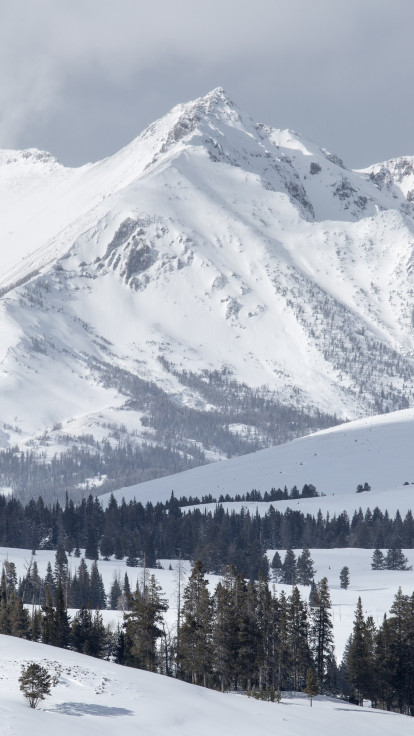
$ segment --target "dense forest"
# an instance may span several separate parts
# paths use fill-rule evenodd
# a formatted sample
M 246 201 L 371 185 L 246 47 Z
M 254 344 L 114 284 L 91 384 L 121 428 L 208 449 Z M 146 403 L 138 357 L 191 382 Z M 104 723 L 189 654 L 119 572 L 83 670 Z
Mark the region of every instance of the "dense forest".
M 355 547 L 368 548 L 411 548 L 414 544 L 414 519 L 410 510 L 403 519 L 398 511 L 393 518 L 379 509 L 355 512 L 351 519 L 345 511 L 336 516 L 324 515 L 319 511 L 316 517 L 291 509 L 280 512 L 273 503 L 261 517 L 257 510 L 252 514 L 243 509 L 228 511 L 219 503 L 208 511 L 202 506 L 187 506 L 189 499 L 177 500 L 172 493 L 169 502 L 143 505 L 135 501 L 118 503 L 113 496 L 105 510 L 92 494 L 76 506 L 68 497 L 63 507 L 58 503 L 48 506 L 40 499 L 24 504 L 16 499 L 0 495 L 0 546 L 23 547 L 29 549 L 56 549 L 59 542 L 68 554 L 84 548 L 87 559 L 114 556 L 118 559 L 127 558 L 127 565 L 136 566 L 145 559 L 147 567 L 154 567 L 159 559 L 202 559 L 207 572 L 220 573 L 223 567 L 233 564 L 249 578 L 257 579 L 259 574 L 268 577 L 269 567 L 266 550 L 289 549 Z

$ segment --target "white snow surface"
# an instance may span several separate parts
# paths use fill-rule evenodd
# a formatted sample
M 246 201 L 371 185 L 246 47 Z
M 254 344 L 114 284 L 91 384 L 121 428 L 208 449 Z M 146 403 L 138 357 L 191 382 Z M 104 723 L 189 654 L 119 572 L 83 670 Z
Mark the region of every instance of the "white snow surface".
M 414 410 L 408 410 L 357 420 L 295 440 L 288 443 L 239 457 L 214 463 L 174 475 L 120 489 L 114 493 L 118 501 L 135 499 L 144 503 L 168 500 L 172 491 L 177 498 L 184 496 L 201 497 L 210 494 L 218 500 L 219 496 L 242 494 L 255 489 L 263 493 L 286 486 L 290 490 L 295 484 L 300 491 L 304 484 L 313 484 L 322 496 L 315 498 L 273 502 L 274 507 L 282 511 L 289 507 L 316 515 L 319 508 L 325 513 L 338 514 L 345 510 L 350 514 L 360 508 L 373 510 L 376 506 L 393 514 L 399 509 L 402 514 L 412 508 L 414 497 L 414 469 L 413 460 Z M 223 503 L 224 508 L 249 508 L 252 513 L 264 513 L 269 507 L 270 503 L 243 502 L 229 503 Z M 356 493 L 357 486 L 366 482 L 372 487 L 370 492 Z M 102 503 L 108 503 L 109 493 L 99 497 Z
M 162 355 L 180 371 L 226 370 L 234 378 L 254 388 L 264 386 L 286 404 L 306 405 L 347 419 L 412 404 L 414 394 L 412 310 L 413 246 L 412 159 L 401 159 L 361 172 L 347 170 L 340 160 L 292 131 L 279 131 L 252 122 L 220 88 L 197 100 L 176 107 L 113 157 L 75 169 L 63 168 L 51 155 L 37 150 L 0 152 L 0 194 L 2 201 L 0 228 L 0 420 L 11 429 L 8 444 L 31 442 L 58 423 L 67 432 L 101 433 L 109 414 L 126 409 L 126 399 L 116 388 L 104 387 L 95 366 L 104 362 L 155 382 L 179 402 L 208 408 L 199 393 L 186 389 L 158 360 Z M 141 414 L 129 409 L 138 437 L 142 435 Z
M 115 731 L 128 736 L 134 736 L 138 733 L 148 736 L 192 736 L 196 733 L 202 736 L 213 734 L 224 736 L 231 732 L 244 736 L 255 734 L 271 735 L 280 731 L 288 736 L 301 736 L 305 732 L 327 736 L 332 733 L 343 736 L 352 730 L 371 736 L 392 736 L 396 733 L 403 735 L 411 733 L 411 722 L 408 717 L 350 705 L 338 700 L 316 696 L 311 710 L 305 697 L 283 698 L 281 704 L 260 702 L 246 697 L 219 693 L 158 675 L 128 668 L 56 648 L 0 635 L 0 705 L 1 733 L 5 736 L 25 736 L 29 733 L 50 735 L 71 736 L 75 732 L 80 736 L 113 736 Z M 18 687 L 21 665 L 25 665 L 30 661 L 36 661 L 58 677 L 58 684 L 36 710 L 29 709 Z

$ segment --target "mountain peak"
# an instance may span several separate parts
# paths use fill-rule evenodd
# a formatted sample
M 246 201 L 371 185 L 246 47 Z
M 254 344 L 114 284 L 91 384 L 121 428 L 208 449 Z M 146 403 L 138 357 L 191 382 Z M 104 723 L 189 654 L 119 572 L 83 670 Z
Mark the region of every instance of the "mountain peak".
M 190 122 L 190 127 L 193 127 L 207 117 L 210 122 L 213 119 L 230 124 L 240 124 L 242 117 L 239 109 L 222 87 L 217 87 L 209 92 L 204 96 L 195 99 L 195 100 L 175 106 L 166 117 L 174 116 L 178 116 L 178 121 L 187 121 L 187 126 Z

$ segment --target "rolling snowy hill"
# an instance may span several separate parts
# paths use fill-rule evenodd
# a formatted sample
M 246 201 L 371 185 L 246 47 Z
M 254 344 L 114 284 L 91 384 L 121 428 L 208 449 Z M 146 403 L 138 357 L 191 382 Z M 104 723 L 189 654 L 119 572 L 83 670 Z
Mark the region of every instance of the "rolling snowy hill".
M 334 732 L 341 736 L 350 730 L 361 731 L 368 736 L 392 736 L 398 732 L 402 736 L 411 733 L 411 720 L 405 716 L 350 705 L 342 701 L 319 696 L 315 698 L 312 710 L 306 697 L 283 698 L 281 704 L 262 702 L 242 696 L 222 694 L 158 675 L 128 668 L 68 651 L 1 635 L 0 694 L 1 731 L 4 736 L 25 736 L 29 732 L 53 736 L 58 732 L 63 736 L 69 736 L 75 732 L 80 735 L 112 736 L 115 729 L 128 736 L 139 733 L 160 736 L 168 735 L 191 736 L 196 732 L 202 736 L 213 733 L 223 736 L 232 731 L 244 736 L 254 733 L 266 735 L 281 731 L 289 736 L 300 736 L 305 730 L 325 736 Z M 58 685 L 36 711 L 29 709 L 18 687 L 21 665 L 30 661 L 37 661 L 58 677 Z
M 169 500 L 172 490 L 177 498 L 193 496 L 198 498 L 210 494 L 218 500 L 219 496 L 242 494 L 255 489 L 263 494 L 274 488 L 291 488 L 295 485 L 300 489 L 306 484 L 314 484 L 321 497 L 303 498 L 272 503 L 283 512 L 288 506 L 316 516 L 319 508 L 325 513 L 340 513 L 344 510 L 351 514 L 360 508 L 373 510 L 376 506 L 393 514 L 398 510 L 403 514 L 413 507 L 414 493 L 414 465 L 413 460 L 414 410 L 410 409 L 384 415 L 358 420 L 294 440 L 288 443 L 247 455 L 211 464 L 171 476 L 120 489 L 113 493 L 118 501 L 134 499 L 143 503 Z M 264 513 L 269 507 L 270 503 L 244 502 L 224 502 L 224 508 L 250 508 L 254 513 L 257 508 Z M 367 482 L 371 487 L 371 492 L 356 493 L 357 485 Z M 107 503 L 109 494 L 99 497 L 103 503 Z
M 150 443 L 181 452 L 174 469 L 267 446 L 347 418 L 408 407 L 413 404 L 413 166 L 412 157 L 384 163 L 363 171 L 348 171 L 341 160 L 291 131 L 279 131 L 254 122 L 240 111 L 220 88 L 195 101 L 176 107 L 117 154 L 98 163 L 68 170 L 51 156 L 36 150 L 0 153 L 1 239 L 0 366 L 1 446 L 40 450 L 48 457 L 77 441 L 90 449 L 95 441 L 108 445 Z M 147 472 L 155 475 L 173 470 L 171 459 Z M 88 483 L 102 484 L 105 468 L 88 477 Z

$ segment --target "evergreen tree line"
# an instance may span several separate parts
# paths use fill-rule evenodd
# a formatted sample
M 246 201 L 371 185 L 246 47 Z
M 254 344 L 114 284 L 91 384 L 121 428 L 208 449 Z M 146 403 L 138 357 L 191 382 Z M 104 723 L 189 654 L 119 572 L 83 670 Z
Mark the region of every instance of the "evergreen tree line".
M 381 624 L 377 628 L 371 616 L 365 617 L 360 597 L 356 608 L 352 635 L 348 641 L 340 669 L 340 678 L 343 692 L 352 701 L 362 705 L 364 699 L 372 700 L 373 706 L 414 716 L 414 593 L 410 596 L 403 594 L 400 587 L 395 597 L 389 616 L 385 615 Z
M 60 542 L 67 553 L 77 552 L 83 547 L 86 559 L 108 558 L 112 556 L 120 560 L 126 557 L 128 565 L 135 566 L 145 561 L 147 567 L 156 567 L 158 559 L 175 559 L 179 556 L 188 559 L 202 559 L 208 572 L 220 573 L 223 566 L 233 564 L 248 577 L 257 579 L 259 574 L 268 575 L 267 549 L 291 549 L 343 547 L 387 548 L 394 550 L 414 547 L 414 518 L 409 510 L 403 520 L 398 510 L 393 518 L 378 509 L 355 512 L 351 520 L 346 512 L 331 517 L 319 511 L 316 516 L 289 509 L 282 513 L 272 505 L 262 517 L 257 512 L 226 510 L 219 504 L 212 510 L 199 508 L 183 509 L 172 493 L 170 500 L 165 503 L 143 505 L 135 501 L 118 503 L 112 495 L 107 508 L 103 509 L 98 499 L 90 496 L 77 505 L 67 498 L 65 506 L 61 507 L 59 503 L 47 507 L 41 498 L 24 505 L 16 499 L 0 496 L 0 545 L 33 549 L 55 549 Z
M 197 497 L 187 497 L 183 496 L 179 498 L 178 502 L 180 507 L 212 503 L 237 502 L 270 502 L 293 499 L 304 498 L 319 497 L 319 494 L 313 484 L 305 484 L 300 492 L 295 484 L 290 490 L 285 486 L 283 490 L 280 488 L 272 488 L 270 492 L 267 491 L 263 493 L 254 489 L 252 491 L 241 494 L 236 494 L 232 496 L 228 493 L 224 495 L 220 494 L 218 500 L 210 494 L 202 496 L 201 500 Z
M 36 560 L 32 558 L 29 563 L 26 575 L 19 581 L 17 587 L 14 582 L 15 575 L 6 575 L 7 591 L 16 590 L 24 603 L 39 605 L 44 605 L 48 596 L 52 605 L 56 604 L 56 599 L 59 582 L 62 587 L 66 606 L 72 608 L 88 607 L 99 610 L 104 609 L 107 604 L 108 597 L 105 591 L 104 584 L 96 561 L 92 561 L 90 572 L 84 558 L 80 559 L 78 566 L 73 575 L 69 570 L 67 556 L 62 546 L 58 545 L 55 564 L 53 570 L 51 563 L 48 563 L 45 578 L 40 577 Z M 4 562 L 3 575 L 7 569 L 14 569 L 14 563 Z
M 98 657 L 106 656 L 110 652 L 111 632 L 104 627 L 102 617 L 98 610 L 92 612 L 90 604 L 81 606 L 71 621 L 67 609 L 67 588 L 60 576 L 53 588 L 40 579 L 34 562 L 32 572 L 26 580 L 26 588 L 23 580 L 17 589 L 14 563 L 4 563 L 0 583 L 0 633 L 65 648 L 70 647 L 76 651 Z M 27 580 L 35 580 L 39 579 L 39 595 L 42 599 L 41 605 L 35 605 L 36 601 L 31 599 L 31 612 L 24 604 L 24 596 L 27 592 Z

